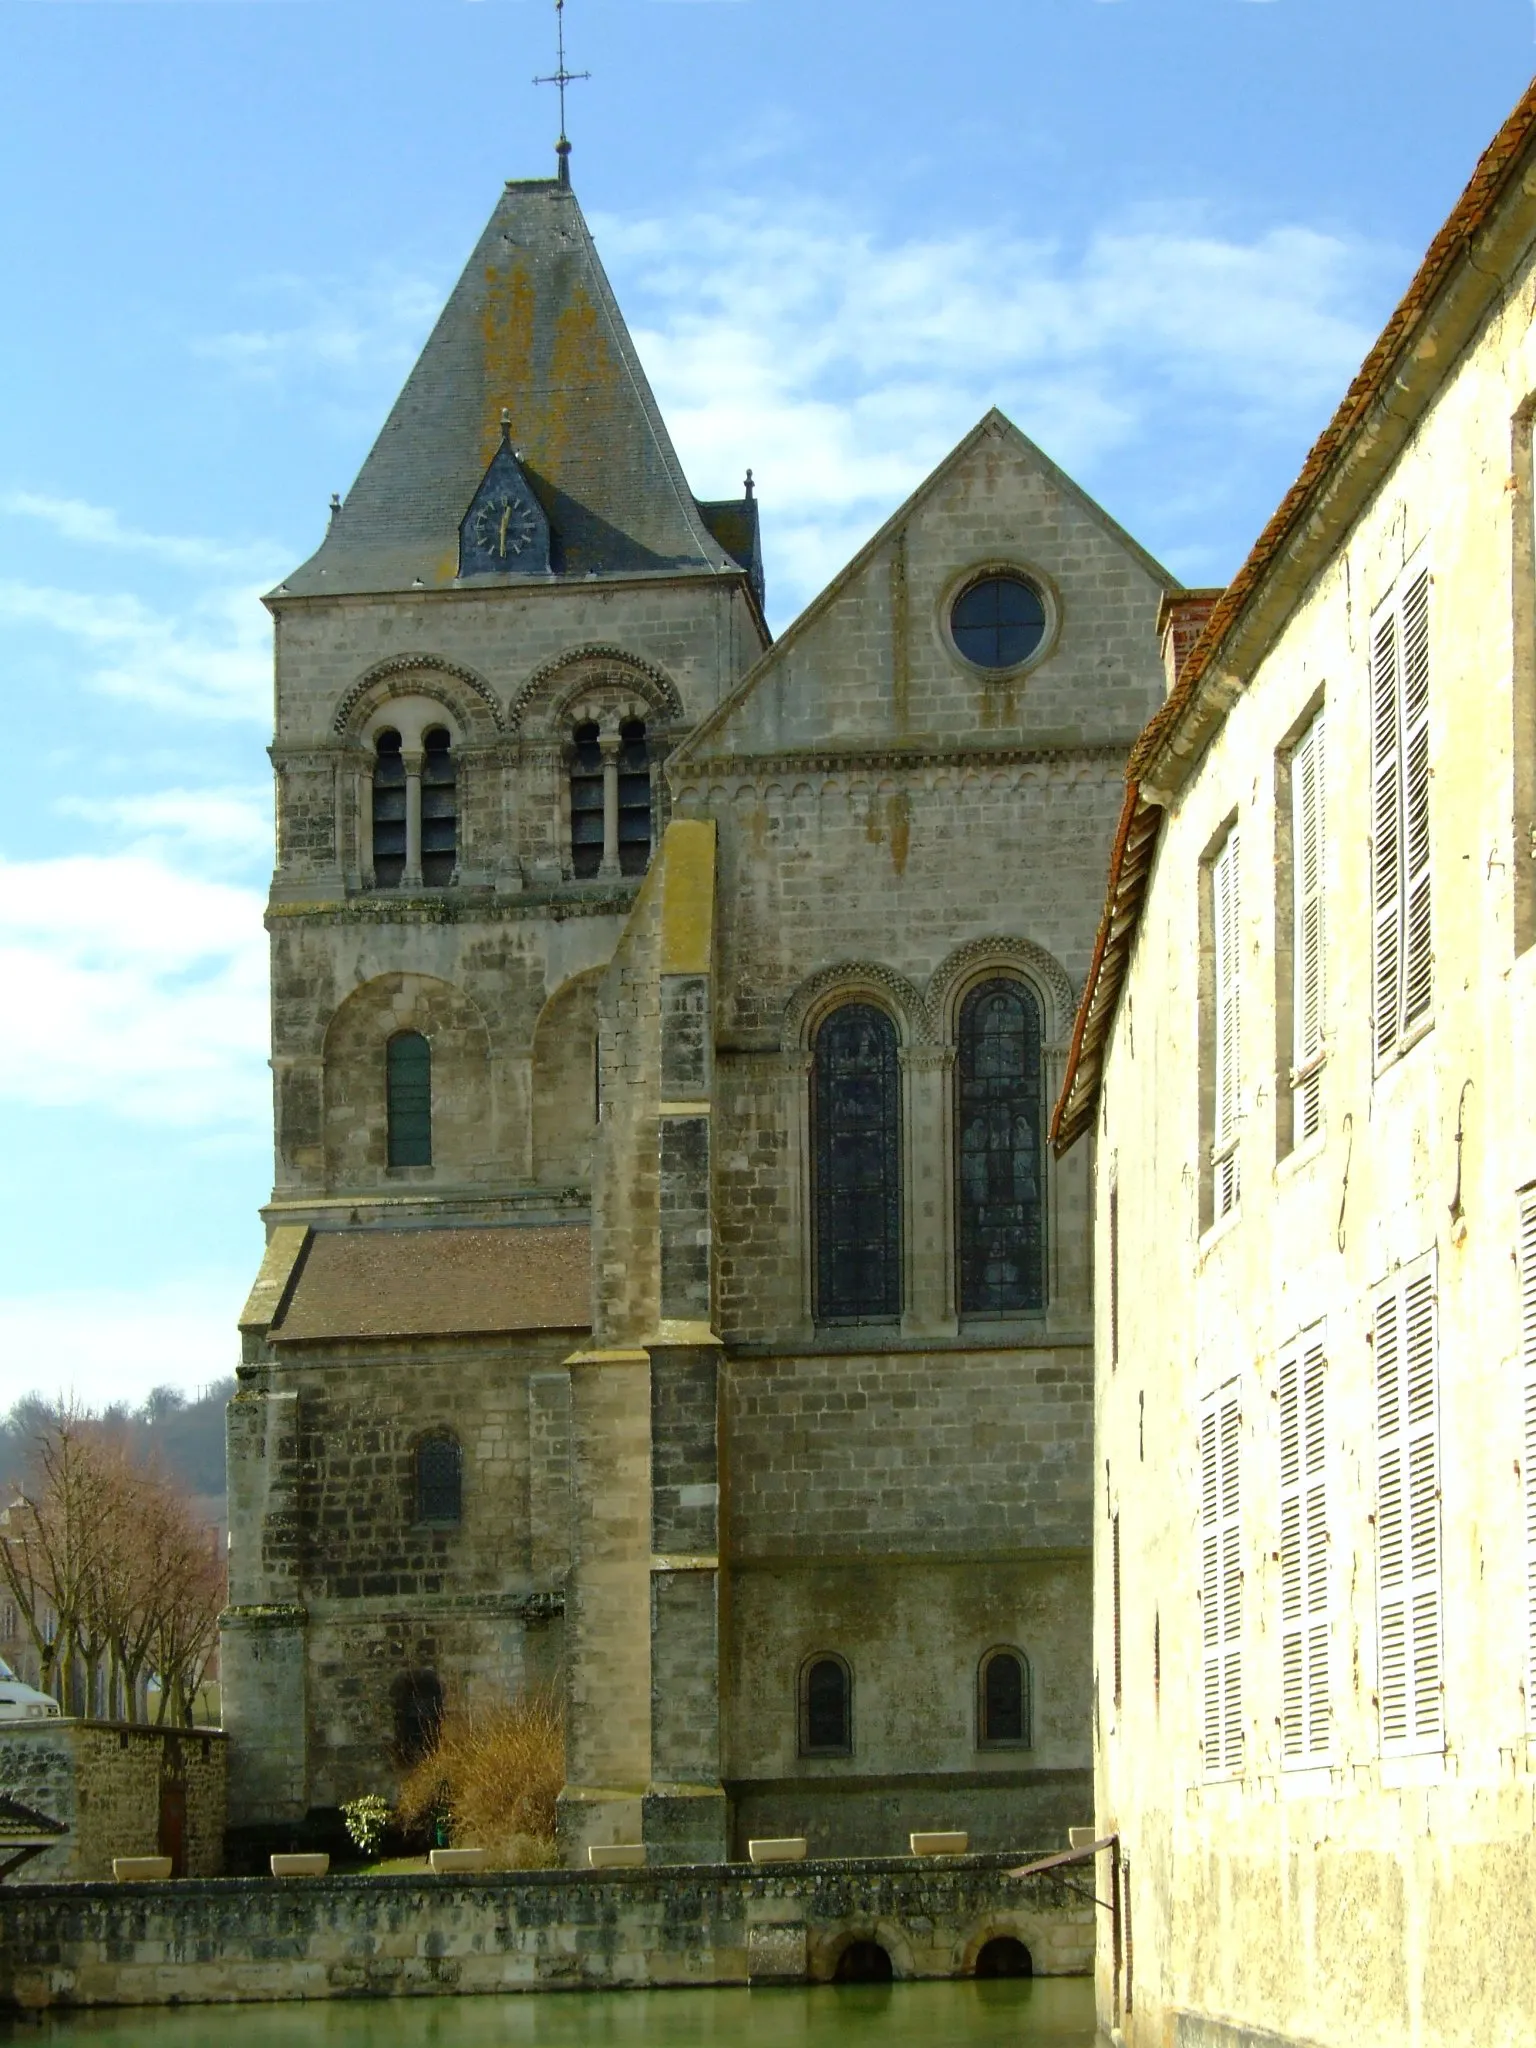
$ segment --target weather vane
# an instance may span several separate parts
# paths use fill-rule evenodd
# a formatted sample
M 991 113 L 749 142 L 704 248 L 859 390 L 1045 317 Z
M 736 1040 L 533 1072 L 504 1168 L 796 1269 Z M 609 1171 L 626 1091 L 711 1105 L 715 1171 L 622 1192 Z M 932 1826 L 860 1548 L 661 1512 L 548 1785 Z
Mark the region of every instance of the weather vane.
M 557 147 L 559 181 L 563 185 L 570 184 L 569 159 L 571 146 L 566 134 L 565 100 L 567 84 L 590 79 L 590 71 L 572 72 L 566 66 L 563 26 L 565 0 L 555 0 L 557 23 L 557 71 L 553 74 L 535 77 L 534 84 L 552 84 L 558 88 L 560 103 L 560 134 Z

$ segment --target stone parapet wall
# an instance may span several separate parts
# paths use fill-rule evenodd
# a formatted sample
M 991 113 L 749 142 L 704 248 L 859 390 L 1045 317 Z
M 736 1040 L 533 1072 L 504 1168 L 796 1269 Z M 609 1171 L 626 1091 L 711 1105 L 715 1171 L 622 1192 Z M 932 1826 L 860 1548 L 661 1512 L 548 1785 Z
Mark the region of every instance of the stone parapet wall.
M 110 1878 L 113 1857 L 179 1853 L 183 1876 L 209 1879 L 222 1871 L 228 1749 L 223 1732 L 69 1720 L 0 1726 L 0 1790 L 69 1828 L 57 1845 L 29 1863 L 14 1882 L 33 1885 Z
M 285 1881 L 258 1879 L 156 1885 L 36 1887 L 8 1896 L 0 1924 L 0 2008 L 221 2002 L 830 1980 L 850 1942 L 873 1939 L 888 1951 L 897 1978 L 954 1978 L 972 1973 L 981 1944 L 999 1934 L 1023 1940 L 1039 1975 L 1082 1975 L 1092 1966 L 1093 1910 L 1056 1876 L 1018 1882 L 1005 1875 L 1014 1858 L 976 1857 L 923 1865 L 913 1860 L 809 1863 L 770 1871 L 735 1865 L 594 1873 L 549 1871 L 455 1879 L 343 1877 Z

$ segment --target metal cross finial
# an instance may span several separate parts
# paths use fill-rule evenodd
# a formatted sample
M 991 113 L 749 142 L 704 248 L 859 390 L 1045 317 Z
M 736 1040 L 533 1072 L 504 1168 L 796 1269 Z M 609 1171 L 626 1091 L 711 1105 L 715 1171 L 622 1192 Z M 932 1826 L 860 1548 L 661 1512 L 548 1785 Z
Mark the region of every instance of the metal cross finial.
M 563 26 L 564 0 L 555 0 L 557 23 L 557 71 L 553 74 L 535 77 L 535 84 L 553 84 L 558 88 L 560 103 L 560 135 L 557 147 L 559 180 L 562 185 L 570 185 L 569 166 L 570 144 L 566 135 L 565 106 L 566 87 L 570 83 L 591 79 L 590 71 L 575 73 L 568 70 L 565 57 Z

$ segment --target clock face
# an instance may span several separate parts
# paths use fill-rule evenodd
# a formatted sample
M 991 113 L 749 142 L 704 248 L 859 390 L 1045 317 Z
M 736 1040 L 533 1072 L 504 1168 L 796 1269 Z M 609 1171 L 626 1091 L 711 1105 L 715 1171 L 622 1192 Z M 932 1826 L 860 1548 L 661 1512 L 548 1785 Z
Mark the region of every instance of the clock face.
M 504 490 L 496 492 L 481 505 L 474 517 L 473 532 L 475 543 L 482 553 L 498 560 L 512 561 L 532 543 L 538 531 L 536 516 L 530 506 L 516 494 Z

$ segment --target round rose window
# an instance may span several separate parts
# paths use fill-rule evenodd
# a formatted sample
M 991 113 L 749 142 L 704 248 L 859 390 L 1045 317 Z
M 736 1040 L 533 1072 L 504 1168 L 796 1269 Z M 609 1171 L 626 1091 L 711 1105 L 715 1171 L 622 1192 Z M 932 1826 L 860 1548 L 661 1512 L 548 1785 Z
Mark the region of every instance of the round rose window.
M 1046 612 L 1039 592 L 1019 575 L 989 575 L 970 585 L 955 602 L 951 614 L 951 631 L 956 648 L 966 659 L 980 667 L 1001 670 L 1020 665 L 1036 651 L 1045 636 Z

